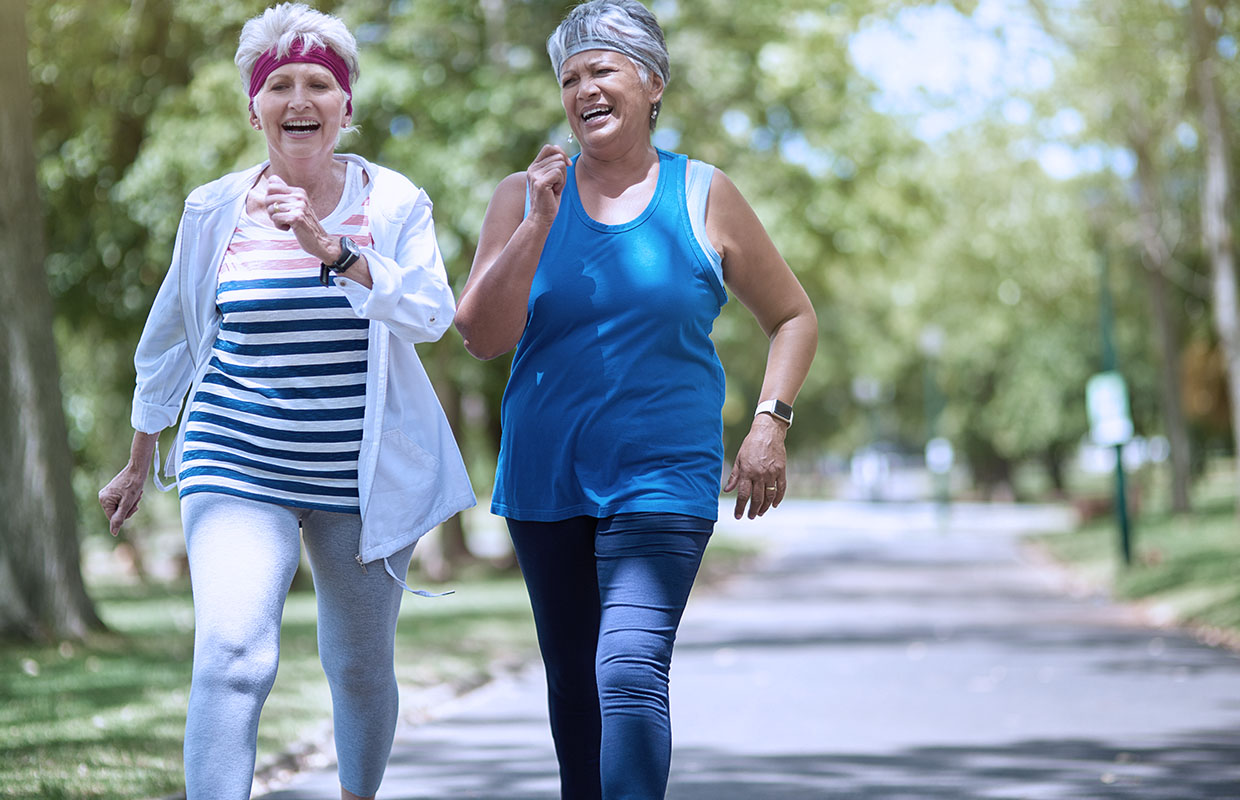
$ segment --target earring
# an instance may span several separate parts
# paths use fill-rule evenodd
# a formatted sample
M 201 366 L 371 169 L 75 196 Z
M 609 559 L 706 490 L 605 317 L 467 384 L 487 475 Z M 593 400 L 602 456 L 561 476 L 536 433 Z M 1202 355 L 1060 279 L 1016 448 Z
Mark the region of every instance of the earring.
M 570 131 L 567 137 L 567 143 L 571 145 L 573 141 L 573 133 Z
M 657 120 L 659 112 L 659 108 L 656 106 L 652 107 L 651 116 L 651 121 Z

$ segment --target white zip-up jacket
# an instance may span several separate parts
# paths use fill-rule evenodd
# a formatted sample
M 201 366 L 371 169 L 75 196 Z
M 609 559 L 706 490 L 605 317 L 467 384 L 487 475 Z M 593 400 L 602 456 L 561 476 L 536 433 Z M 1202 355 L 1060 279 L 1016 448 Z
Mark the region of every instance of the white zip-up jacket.
M 357 315 L 370 320 L 363 434 L 357 466 L 362 527 L 357 558 L 362 563 L 387 558 L 451 516 L 475 504 L 475 498 L 451 430 L 413 344 L 438 340 L 451 324 L 456 308 L 434 233 L 431 200 L 403 175 L 350 154 L 335 156 L 359 164 L 369 176 L 371 247 L 362 247 L 374 284 L 370 290 L 340 275 L 335 278 Z M 137 378 L 131 421 L 135 430 L 154 434 L 176 423 L 184 399 L 193 395 L 206 370 L 222 319 L 216 304 L 218 270 L 252 187 L 266 163 L 198 187 L 187 198 L 176 238 L 171 264 L 148 316 L 135 355 Z M 177 475 L 188 414 L 183 414 L 178 434 L 163 470 L 166 477 Z

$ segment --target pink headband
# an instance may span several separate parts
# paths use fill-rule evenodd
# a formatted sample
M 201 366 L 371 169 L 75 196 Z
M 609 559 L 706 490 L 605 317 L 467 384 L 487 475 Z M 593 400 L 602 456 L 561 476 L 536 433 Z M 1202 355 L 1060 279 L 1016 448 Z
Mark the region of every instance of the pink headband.
M 305 50 L 300 38 L 293 42 L 289 54 L 283 57 L 277 57 L 274 50 L 265 51 L 258 57 L 251 74 L 249 90 L 250 107 L 253 111 L 253 100 L 272 72 L 283 65 L 291 63 L 311 63 L 320 65 L 329 70 L 348 98 L 347 113 L 351 116 L 353 111 L 351 99 L 352 95 L 349 77 L 349 69 L 343 58 L 329 48 L 315 47 Z

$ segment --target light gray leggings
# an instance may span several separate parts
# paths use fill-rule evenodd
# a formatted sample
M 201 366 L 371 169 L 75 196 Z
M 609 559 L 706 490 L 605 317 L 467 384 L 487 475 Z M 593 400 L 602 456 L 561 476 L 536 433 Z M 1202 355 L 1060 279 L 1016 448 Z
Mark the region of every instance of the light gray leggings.
M 187 800 L 245 800 L 250 797 L 260 711 L 276 677 L 282 609 L 300 557 L 300 541 L 303 535 L 316 587 L 319 655 L 331 690 L 335 739 L 341 785 L 359 797 L 376 793 L 391 751 L 398 709 L 398 693 L 393 664 L 394 631 L 403 591 L 378 562 L 364 569 L 355 561 L 361 524 L 359 515 L 303 510 L 216 493 L 196 493 L 182 497 L 181 506 L 190 568 L 195 616 L 194 660 L 184 748 Z M 388 559 L 396 575 L 404 575 L 413 551 L 412 545 Z

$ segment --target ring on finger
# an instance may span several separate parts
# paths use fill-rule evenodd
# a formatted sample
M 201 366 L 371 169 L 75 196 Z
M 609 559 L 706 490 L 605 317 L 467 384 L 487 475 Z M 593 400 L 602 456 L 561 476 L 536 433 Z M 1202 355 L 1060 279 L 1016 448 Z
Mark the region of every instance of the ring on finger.
M 278 202 L 274 202 L 273 207 L 274 213 L 281 213 L 281 204 Z

